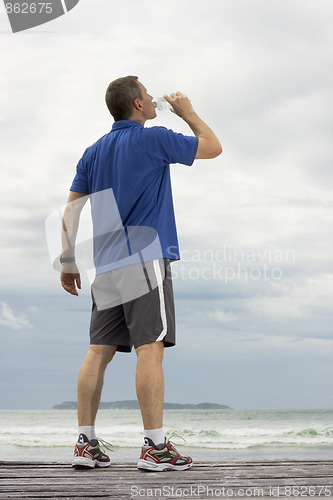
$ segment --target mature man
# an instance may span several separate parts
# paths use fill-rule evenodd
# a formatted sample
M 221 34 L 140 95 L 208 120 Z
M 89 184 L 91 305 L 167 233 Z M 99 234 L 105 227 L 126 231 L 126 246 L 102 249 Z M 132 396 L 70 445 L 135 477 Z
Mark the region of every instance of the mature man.
M 194 135 L 185 136 L 162 127 L 144 127 L 145 122 L 156 117 L 153 99 L 136 76 L 127 76 L 111 82 L 106 93 L 106 104 L 115 121 L 111 131 L 86 150 L 77 167 L 77 172 L 72 184 L 63 221 L 63 242 L 61 282 L 64 289 L 71 294 L 78 295 L 77 288 L 81 288 L 80 274 L 75 262 L 75 242 L 81 209 L 89 194 L 91 199 L 105 192 L 112 193 L 112 197 L 93 204 L 99 208 L 92 211 L 94 234 L 94 258 L 96 269 L 96 279 L 92 286 L 93 305 L 90 328 L 91 344 L 79 374 L 78 387 L 78 414 L 79 438 L 74 451 L 73 467 L 105 467 L 110 465 L 110 458 L 101 451 L 96 437 L 94 424 L 100 401 L 105 369 L 117 351 L 130 352 L 133 344 L 137 355 L 136 389 L 144 426 L 144 445 L 137 465 L 139 469 L 161 471 L 167 469 L 184 470 L 192 466 L 192 458 L 180 455 L 164 435 L 163 424 L 164 381 L 162 366 L 164 347 L 175 345 L 174 311 L 170 266 L 170 261 L 179 259 L 179 253 L 172 198 L 169 167 L 170 163 L 192 164 L 195 159 L 215 158 L 223 151 L 214 133 L 196 114 L 189 99 L 180 91 L 164 97 L 172 105 L 172 111 L 188 124 Z M 136 253 L 130 249 L 132 242 L 129 236 L 130 228 L 151 228 L 156 237 L 155 249 L 144 258 L 141 249 Z M 108 207 L 108 199 L 115 201 L 121 222 L 110 229 L 95 231 L 96 227 L 111 218 L 115 211 Z M 110 300 L 109 286 L 114 286 L 120 294 L 119 302 Z M 126 259 L 119 249 L 124 234 Z M 119 291 L 125 281 L 126 295 Z M 126 293 L 139 289 L 133 295 Z M 141 256 L 135 262 L 135 255 Z

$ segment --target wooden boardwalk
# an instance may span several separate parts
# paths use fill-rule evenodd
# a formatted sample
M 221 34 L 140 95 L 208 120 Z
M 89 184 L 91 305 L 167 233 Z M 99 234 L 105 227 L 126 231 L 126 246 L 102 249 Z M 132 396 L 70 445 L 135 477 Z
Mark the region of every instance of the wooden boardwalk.
M 75 470 L 68 464 L 23 463 L 15 462 L 0 462 L 0 500 L 19 499 L 68 499 L 72 500 L 87 499 L 133 499 L 152 498 L 156 500 L 172 499 L 249 498 L 253 497 L 264 499 L 305 497 L 324 498 L 333 497 L 333 460 L 294 461 L 284 460 L 271 460 L 273 461 L 205 462 L 196 463 L 190 470 L 182 472 L 165 472 L 161 473 L 139 472 L 133 463 L 114 463 L 107 469 Z

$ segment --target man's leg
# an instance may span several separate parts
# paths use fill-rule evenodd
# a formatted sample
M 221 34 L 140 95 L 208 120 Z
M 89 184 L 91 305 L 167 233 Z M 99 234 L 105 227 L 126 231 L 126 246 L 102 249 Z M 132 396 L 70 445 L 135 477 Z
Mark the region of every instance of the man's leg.
M 101 451 L 98 441 L 96 437 L 94 424 L 100 401 L 103 383 L 105 369 L 114 356 L 117 346 L 101 345 L 91 344 L 86 357 L 81 367 L 78 383 L 78 411 L 79 439 L 75 446 L 72 467 L 82 468 L 107 467 L 111 464 L 109 457 Z
M 116 351 L 117 346 L 109 345 L 90 345 L 87 355 L 83 363 L 79 373 L 78 386 L 78 426 L 93 426 L 94 424 L 100 401 L 103 384 L 105 370 L 108 364 L 112 359 Z
M 160 341 L 140 346 L 136 349 L 137 355 L 137 367 L 136 382 L 137 396 L 139 401 L 145 433 L 145 444 L 142 448 L 140 458 L 137 464 L 137 468 L 141 470 L 160 471 L 169 470 L 186 470 L 192 466 L 192 459 L 187 456 L 182 456 L 169 441 L 165 441 L 164 433 L 156 442 L 154 436 L 161 435 L 163 428 L 164 377 L 163 376 L 162 364 L 164 348 L 164 341 Z
M 153 343 L 142 345 L 136 348 L 137 358 L 136 383 L 136 389 L 142 417 L 144 430 L 159 429 L 163 427 L 163 414 L 164 392 L 164 379 L 162 365 L 164 350 L 164 345 L 163 341 L 159 341 Z

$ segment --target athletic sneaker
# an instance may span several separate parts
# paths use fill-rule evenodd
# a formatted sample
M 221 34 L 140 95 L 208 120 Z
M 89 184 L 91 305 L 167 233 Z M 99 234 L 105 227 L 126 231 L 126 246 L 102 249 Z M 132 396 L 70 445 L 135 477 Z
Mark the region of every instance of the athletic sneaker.
M 152 471 L 179 470 L 185 470 L 189 468 L 194 464 L 191 458 L 187 456 L 181 456 L 174 447 L 170 440 L 166 441 L 165 438 L 165 446 L 161 449 L 157 449 L 149 438 L 145 438 L 145 444 L 142 448 L 140 458 L 137 464 L 137 468 L 141 470 Z
M 100 442 L 105 447 L 109 449 L 107 445 L 112 446 L 100 439 L 99 440 L 95 439 L 89 441 L 89 440 L 85 434 L 80 434 L 78 441 L 75 446 L 74 454 L 74 458 L 72 463 L 72 467 L 83 468 L 106 467 L 110 466 L 111 462 L 109 456 L 102 452 L 100 448 Z

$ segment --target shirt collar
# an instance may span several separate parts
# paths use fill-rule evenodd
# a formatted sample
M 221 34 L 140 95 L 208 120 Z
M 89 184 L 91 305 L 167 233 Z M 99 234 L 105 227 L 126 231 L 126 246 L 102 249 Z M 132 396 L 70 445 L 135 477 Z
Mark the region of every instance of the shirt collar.
M 135 121 L 129 120 L 120 120 L 115 122 L 114 122 L 112 127 L 112 131 L 124 128 L 133 127 L 142 127 L 144 126 L 140 123 Z

